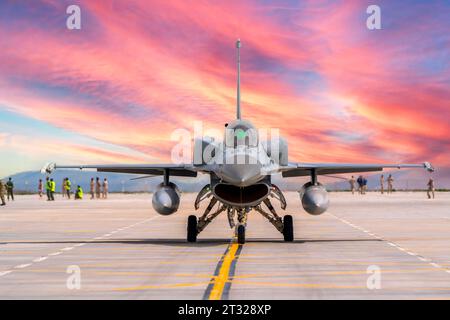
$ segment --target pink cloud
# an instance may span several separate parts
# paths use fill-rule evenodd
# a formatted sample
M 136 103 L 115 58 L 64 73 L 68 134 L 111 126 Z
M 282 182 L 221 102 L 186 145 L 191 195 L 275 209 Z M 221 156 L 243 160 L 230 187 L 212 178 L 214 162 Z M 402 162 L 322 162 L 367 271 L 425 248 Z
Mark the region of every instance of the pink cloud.
M 252 2 L 144 1 L 113 3 L 88 1 L 80 3 L 88 18 L 79 34 L 56 28 L 47 30 L 32 28 L 24 20 L 0 30 L 0 102 L 11 110 L 89 137 L 138 150 L 163 160 L 170 159 L 170 133 L 180 126 L 191 130 L 194 120 L 204 120 L 206 126 L 220 127 L 234 117 L 235 93 L 234 41 L 239 36 L 242 40 L 243 115 L 261 127 L 280 127 L 282 135 L 289 137 L 291 161 L 350 161 L 373 162 L 418 160 L 433 160 L 450 167 L 449 159 L 438 148 L 449 146 L 449 68 L 432 75 L 410 66 L 410 62 L 419 62 L 439 50 L 431 43 L 421 51 L 404 50 L 414 45 L 405 40 L 416 35 L 404 27 L 369 35 L 356 17 L 366 10 L 361 3 L 350 1 L 338 5 L 316 1 L 306 2 L 301 9 L 284 6 L 260 6 Z M 431 19 L 422 21 L 420 32 L 426 34 L 444 25 Z M 105 150 L 103 159 L 128 161 L 125 155 L 108 154 Z M 303 73 L 312 74 L 303 84 L 299 79 Z M 79 152 L 86 154 L 93 150 L 79 148 Z M 62 5 L 48 1 L 59 10 Z

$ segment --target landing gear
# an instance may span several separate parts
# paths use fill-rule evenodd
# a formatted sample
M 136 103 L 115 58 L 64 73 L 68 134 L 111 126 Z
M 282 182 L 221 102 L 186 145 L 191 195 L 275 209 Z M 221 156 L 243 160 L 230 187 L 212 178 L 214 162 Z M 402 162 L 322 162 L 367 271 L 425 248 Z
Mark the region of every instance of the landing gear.
M 245 208 L 239 208 L 237 211 L 238 225 L 237 223 L 236 232 L 237 240 L 238 244 L 244 244 L 246 240 L 245 237 L 246 226 L 248 217 L 248 214 L 250 210 L 251 209 L 247 207 Z
M 198 233 L 197 226 L 197 218 L 195 215 L 191 215 L 188 217 L 187 232 L 187 241 L 190 242 L 196 242 Z
M 237 240 L 238 244 L 244 244 L 245 242 L 245 226 L 243 224 L 239 224 L 237 227 Z
M 283 231 L 283 223 L 282 219 L 276 212 L 269 199 L 264 199 L 264 204 L 268 207 L 270 212 L 268 212 L 261 206 L 263 205 L 256 206 L 254 209 L 258 212 L 264 217 L 271 223 L 272 223 L 277 230 L 282 233 Z
M 200 216 L 197 220 L 197 216 L 192 215 L 188 217 L 187 236 L 187 242 L 196 242 L 197 235 L 204 230 L 206 226 L 214 220 L 219 214 L 228 208 L 224 205 L 219 203 L 218 207 L 215 211 L 211 213 L 211 211 L 218 201 L 217 199 L 213 197 L 210 202 L 202 216 Z M 194 207 L 198 208 L 200 201 L 208 197 L 208 194 L 205 190 L 203 198 L 198 196 Z
M 235 235 L 238 244 L 244 244 L 246 240 L 245 232 L 249 213 L 252 209 L 258 212 L 265 218 L 282 234 L 285 242 L 292 242 L 294 238 L 293 219 L 291 215 L 279 216 L 276 211 L 269 198 L 264 199 L 260 204 L 250 207 L 235 207 L 221 202 L 212 194 L 210 185 L 207 185 L 201 190 L 196 199 L 194 206 L 196 210 L 200 208 L 200 203 L 210 197 L 209 203 L 204 212 L 198 219 L 193 215 L 188 217 L 187 236 L 187 242 L 196 242 L 198 235 L 218 216 L 226 210 L 230 228 L 235 228 Z M 286 200 L 278 186 L 272 185 L 270 197 L 279 201 L 282 210 L 286 210 Z
M 290 242 L 294 241 L 293 219 L 291 215 L 285 215 L 283 219 L 277 214 L 269 199 L 265 199 L 263 202 L 269 210 L 268 212 L 260 205 L 253 208 L 258 212 L 270 222 L 274 225 L 274 226 L 279 232 L 283 234 L 285 241 Z
M 283 219 L 283 232 L 284 240 L 287 242 L 292 242 L 294 239 L 293 220 L 292 216 L 290 215 L 285 215 Z

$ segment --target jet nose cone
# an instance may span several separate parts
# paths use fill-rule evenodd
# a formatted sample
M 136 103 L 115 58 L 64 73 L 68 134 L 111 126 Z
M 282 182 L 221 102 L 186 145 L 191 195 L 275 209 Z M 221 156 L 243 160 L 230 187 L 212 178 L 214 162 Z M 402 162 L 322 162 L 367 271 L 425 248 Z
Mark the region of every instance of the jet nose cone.
M 223 175 L 225 180 L 230 183 L 240 186 L 247 186 L 254 183 L 258 181 L 261 175 L 261 166 L 256 164 L 237 164 L 233 165 L 228 165 L 224 166 L 223 171 Z

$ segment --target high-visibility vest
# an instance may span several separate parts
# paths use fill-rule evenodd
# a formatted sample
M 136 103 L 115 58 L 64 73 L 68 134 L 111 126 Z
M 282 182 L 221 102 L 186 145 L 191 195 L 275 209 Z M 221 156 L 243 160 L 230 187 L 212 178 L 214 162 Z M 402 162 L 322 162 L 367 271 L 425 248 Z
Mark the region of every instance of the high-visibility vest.
M 51 181 L 51 191 L 54 192 L 56 191 L 56 182 L 55 181 Z
M 65 189 L 68 190 L 72 189 L 71 188 L 71 184 L 70 180 L 67 180 L 65 185 Z
M 51 186 L 51 181 L 50 180 L 46 182 L 46 190 L 47 190 L 51 191 L 52 187 Z
M 81 187 L 77 189 L 77 197 L 80 199 L 84 198 L 83 197 L 83 191 Z

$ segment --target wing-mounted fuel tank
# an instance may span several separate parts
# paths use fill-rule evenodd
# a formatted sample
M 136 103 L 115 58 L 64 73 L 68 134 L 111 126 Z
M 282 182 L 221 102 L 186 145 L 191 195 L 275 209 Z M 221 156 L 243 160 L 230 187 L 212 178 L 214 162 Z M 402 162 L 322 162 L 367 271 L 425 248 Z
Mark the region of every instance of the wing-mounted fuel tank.
M 301 201 L 303 207 L 306 212 L 312 215 L 319 215 L 325 212 L 329 205 L 329 201 L 328 194 L 324 186 L 318 183 L 319 184 L 314 185 L 310 182 L 307 182 L 302 188 L 299 192 Z
M 153 195 L 152 202 L 153 207 L 155 211 L 162 215 L 170 215 L 174 213 L 178 210 L 180 202 L 180 192 L 177 186 L 174 183 L 170 182 L 168 184 L 160 183 L 157 187 Z

